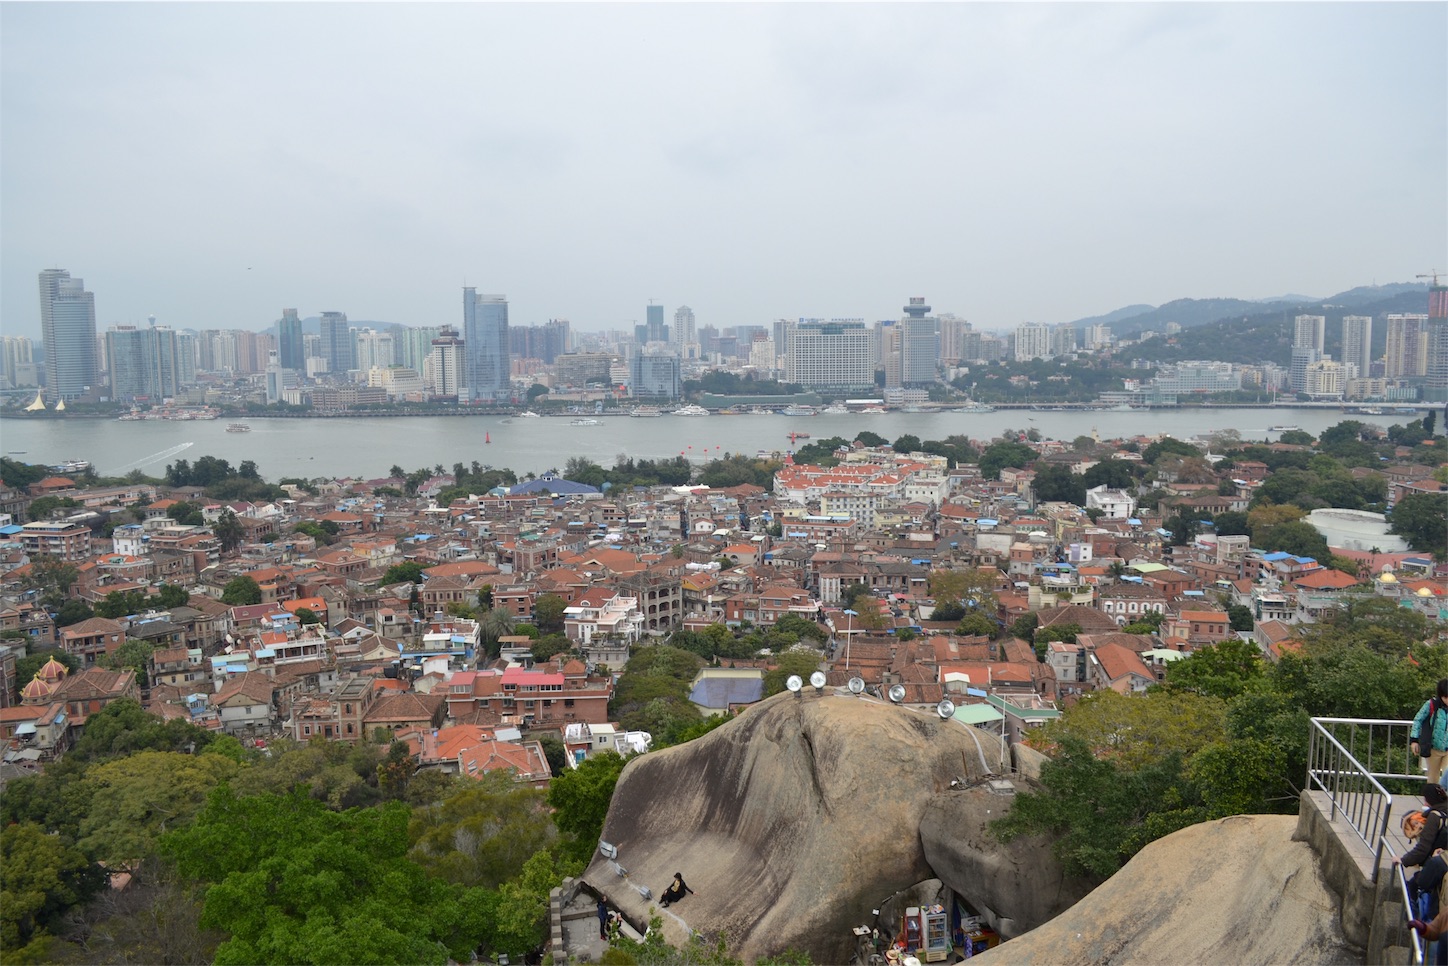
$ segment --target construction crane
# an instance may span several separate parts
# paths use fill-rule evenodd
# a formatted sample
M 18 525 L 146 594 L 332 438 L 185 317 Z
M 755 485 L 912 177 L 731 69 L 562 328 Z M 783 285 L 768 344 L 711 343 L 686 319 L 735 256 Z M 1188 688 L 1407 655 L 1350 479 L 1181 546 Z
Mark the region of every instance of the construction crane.
M 1427 274 L 1419 274 L 1414 277 L 1418 279 L 1432 279 L 1432 288 L 1438 288 L 1440 285 L 1438 280 L 1440 275 L 1448 273 L 1442 273 L 1434 270 Z

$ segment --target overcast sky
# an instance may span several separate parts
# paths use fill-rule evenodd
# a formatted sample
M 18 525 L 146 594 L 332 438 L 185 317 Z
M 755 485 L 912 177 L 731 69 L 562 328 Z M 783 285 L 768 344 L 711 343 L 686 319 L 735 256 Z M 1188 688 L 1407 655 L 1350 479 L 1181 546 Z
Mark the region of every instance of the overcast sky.
M 156 319 L 178 327 L 264 328 L 286 307 L 413 325 L 461 323 L 461 285 L 509 297 L 513 325 L 568 317 L 579 330 L 642 322 L 650 298 L 719 326 L 797 316 L 895 318 L 910 295 L 990 329 L 1031 321 L 1054 323 L 1180 297 L 1319 295 L 1448 268 L 1448 4 L 654 5 L 7 3 L 0 7 L 0 256 L 3 333 L 39 336 L 36 272 L 65 267 L 95 293 L 99 326 Z

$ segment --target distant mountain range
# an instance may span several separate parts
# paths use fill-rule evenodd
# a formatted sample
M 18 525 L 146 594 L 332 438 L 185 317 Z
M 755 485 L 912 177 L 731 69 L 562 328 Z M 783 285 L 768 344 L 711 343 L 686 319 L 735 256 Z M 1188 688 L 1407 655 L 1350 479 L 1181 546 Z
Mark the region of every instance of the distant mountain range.
M 1148 328 L 1161 332 L 1167 322 L 1176 321 L 1184 326 L 1183 331 L 1171 337 L 1161 336 L 1138 345 L 1122 347 L 1117 354 L 1121 358 L 1136 358 L 1158 362 L 1172 362 L 1190 359 L 1212 359 L 1243 364 L 1273 362 L 1283 366 L 1289 365 L 1295 315 L 1304 314 L 1325 316 L 1325 351 L 1334 358 L 1340 358 L 1343 315 L 1363 315 L 1375 318 L 1370 350 L 1375 358 L 1385 352 L 1386 326 L 1379 321 L 1383 315 L 1401 313 L 1427 313 L 1426 285 L 1392 285 L 1354 289 L 1321 301 L 1301 303 L 1273 302 L 1268 305 L 1221 300 L 1204 300 L 1215 306 L 1234 303 L 1248 308 L 1223 318 L 1189 325 L 1184 316 L 1165 314 L 1177 301 L 1147 314 L 1155 320 L 1147 323 L 1140 315 L 1128 320 L 1132 334 Z
M 1073 325 L 1078 328 L 1106 323 L 1117 336 L 1127 336 L 1146 330 L 1161 330 L 1169 323 L 1176 323 L 1187 329 L 1232 319 L 1242 319 L 1262 315 L 1266 308 L 1275 311 L 1321 309 L 1307 314 L 1330 314 L 1332 309 L 1350 309 L 1352 314 L 1375 314 L 1380 311 L 1426 311 L 1427 285 L 1419 283 L 1392 283 L 1378 286 L 1359 286 L 1323 299 L 1296 295 L 1287 295 L 1271 299 L 1246 300 L 1232 298 L 1175 300 L 1158 307 L 1143 305 L 1129 306 L 1104 315 L 1077 320 Z M 1404 295 L 1420 297 L 1422 308 L 1368 308 L 1381 303 L 1394 302 Z

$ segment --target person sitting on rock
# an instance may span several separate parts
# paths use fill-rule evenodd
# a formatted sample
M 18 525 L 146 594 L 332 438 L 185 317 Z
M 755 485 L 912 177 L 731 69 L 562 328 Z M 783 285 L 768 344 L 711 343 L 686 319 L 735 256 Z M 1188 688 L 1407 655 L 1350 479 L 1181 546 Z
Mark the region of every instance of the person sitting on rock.
M 670 885 L 661 896 L 661 904 L 664 908 L 683 899 L 686 894 L 694 894 L 693 890 L 688 887 L 682 877 L 682 873 L 676 872 Z

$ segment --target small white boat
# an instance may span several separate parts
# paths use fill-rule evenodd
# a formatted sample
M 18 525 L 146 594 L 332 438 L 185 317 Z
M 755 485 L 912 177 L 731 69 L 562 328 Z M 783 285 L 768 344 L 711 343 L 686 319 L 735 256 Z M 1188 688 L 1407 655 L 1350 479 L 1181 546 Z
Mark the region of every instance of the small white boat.
M 523 418 L 542 418 L 540 414 L 532 411 L 523 411 L 517 415 Z
M 643 418 L 660 417 L 662 413 L 659 407 L 643 405 L 634 408 L 630 411 L 629 416 L 637 418 Z
M 694 417 L 707 416 L 711 415 L 709 410 L 697 405 L 690 404 L 673 411 L 673 415 Z
M 603 421 L 599 419 L 589 417 L 572 419 L 569 425 L 574 426 L 596 426 L 603 425 Z
M 231 423 L 226 428 L 226 432 L 231 433 L 243 433 L 250 432 L 252 428 L 248 425 L 243 423 Z

